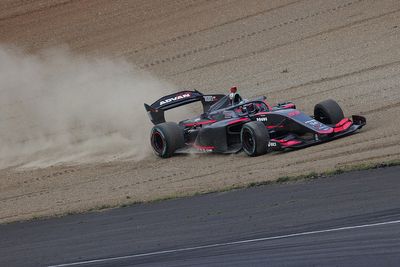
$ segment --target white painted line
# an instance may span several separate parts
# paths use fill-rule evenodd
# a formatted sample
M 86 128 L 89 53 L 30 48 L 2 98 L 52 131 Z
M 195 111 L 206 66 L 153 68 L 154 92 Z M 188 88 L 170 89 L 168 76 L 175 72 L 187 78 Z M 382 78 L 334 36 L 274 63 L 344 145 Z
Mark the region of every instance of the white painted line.
M 395 224 L 399 224 L 400 220 L 390 221 L 377 223 L 367 224 L 352 226 L 343 227 L 321 230 L 305 232 L 277 236 L 245 240 L 222 243 L 211 244 L 209 245 L 198 246 L 176 249 L 160 251 L 153 252 L 140 254 L 136 254 L 123 256 L 106 258 L 91 260 L 76 262 L 55 265 L 47 266 L 50 267 L 59 267 L 76 266 L 97 263 L 103 263 L 117 260 L 121 260 L 149 256 L 167 254 L 173 253 L 190 251 L 211 248 L 242 244 L 259 242 L 264 241 L 280 239 L 317 234 L 333 232 L 355 229 L 388 225 Z

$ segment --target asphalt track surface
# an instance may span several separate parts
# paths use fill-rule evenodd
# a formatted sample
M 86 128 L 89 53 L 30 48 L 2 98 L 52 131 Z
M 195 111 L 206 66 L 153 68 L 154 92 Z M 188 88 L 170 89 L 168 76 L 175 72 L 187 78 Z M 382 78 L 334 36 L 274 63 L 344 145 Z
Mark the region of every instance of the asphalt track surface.
M 277 184 L 223 193 L 216 193 L 124 208 L 47 220 L 0 225 L 0 266 L 217 266 L 398 266 L 400 262 L 400 166 L 389 168 L 352 172 L 331 177 L 285 184 Z

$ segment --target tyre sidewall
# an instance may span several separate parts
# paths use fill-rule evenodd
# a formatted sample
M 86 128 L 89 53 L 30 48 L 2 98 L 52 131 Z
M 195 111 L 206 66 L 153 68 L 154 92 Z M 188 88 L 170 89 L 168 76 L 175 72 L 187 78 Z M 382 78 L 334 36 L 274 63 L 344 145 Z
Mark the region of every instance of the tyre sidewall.
M 264 123 L 255 121 L 253 121 L 245 124 L 242 128 L 241 135 L 241 139 L 242 147 L 246 154 L 250 156 L 258 156 L 267 153 L 268 148 L 269 136 L 268 130 L 265 127 Z M 253 146 L 251 150 L 247 150 L 243 144 L 243 136 L 246 132 L 250 133 L 253 140 Z
M 251 151 L 249 151 L 243 146 L 243 150 L 249 155 L 255 155 L 256 153 L 257 143 L 257 139 L 256 141 L 255 135 L 256 135 L 253 129 L 252 128 L 245 125 L 244 127 L 243 125 L 241 136 L 241 141 L 243 145 L 243 134 L 246 132 L 248 132 L 250 133 L 253 140 L 253 145 Z
M 179 125 L 173 122 L 165 122 L 154 126 L 151 132 L 151 143 L 153 150 L 155 154 L 161 157 L 166 158 L 171 157 L 177 149 L 184 147 L 184 136 L 183 129 L 180 128 Z M 153 139 L 155 134 L 159 134 L 162 139 L 163 143 L 163 148 L 159 150 L 157 149 Z
M 343 111 L 340 106 L 337 102 L 331 99 L 328 99 L 317 104 L 314 108 L 314 117 L 319 121 L 326 124 L 335 124 L 341 121 L 344 117 Z M 321 119 L 318 115 L 321 113 L 325 116 L 326 120 L 326 121 Z
M 153 150 L 154 153 L 158 156 L 163 157 L 167 157 L 168 146 L 168 142 L 162 130 L 156 126 L 157 127 L 154 127 L 151 133 L 151 143 Z M 153 138 L 156 133 L 160 135 L 162 139 L 163 143 L 163 147 L 161 151 L 158 151 L 158 150 L 155 146 Z

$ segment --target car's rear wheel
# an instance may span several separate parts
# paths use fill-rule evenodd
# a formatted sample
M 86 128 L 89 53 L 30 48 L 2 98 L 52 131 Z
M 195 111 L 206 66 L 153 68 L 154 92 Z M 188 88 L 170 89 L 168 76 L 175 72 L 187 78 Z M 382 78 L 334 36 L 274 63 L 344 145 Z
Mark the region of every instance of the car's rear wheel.
M 247 122 L 242 128 L 241 133 L 241 139 L 242 147 L 245 153 L 250 156 L 258 156 L 267 153 L 268 145 L 270 139 L 268 131 L 263 123 L 258 121 Z
M 333 99 L 328 99 L 317 104 L 314 108 L 314 118 L 319 121 L 325 124 L 336 124 L 341 121 L 344 117 L 343 111 L 336 101 L 332 100 Z
M 153 150 L 157 156 L 164 158 L 171 157 L 177 149 L 184 147 L 184 134 L 182 129 L 176 123 L 172 122 L 165 122 L 154 126 L 151 132 L 151 143 Z

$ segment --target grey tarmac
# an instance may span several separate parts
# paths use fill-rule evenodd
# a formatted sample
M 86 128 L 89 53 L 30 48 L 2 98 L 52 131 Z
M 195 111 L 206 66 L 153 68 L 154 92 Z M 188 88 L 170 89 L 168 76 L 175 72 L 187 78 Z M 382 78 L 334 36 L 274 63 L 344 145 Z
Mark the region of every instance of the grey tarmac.
M 400 261 L 400 190 L 400 166 L 380 169 L 352 172 L 330 177 L 282 184 L 277 184 L 153 203 L 136 205 L 129 207 L 52 219 L 0 225 L 0 266 L 46 266 L 62 264 L 66 266 L 274 266 L 397 266 Z

